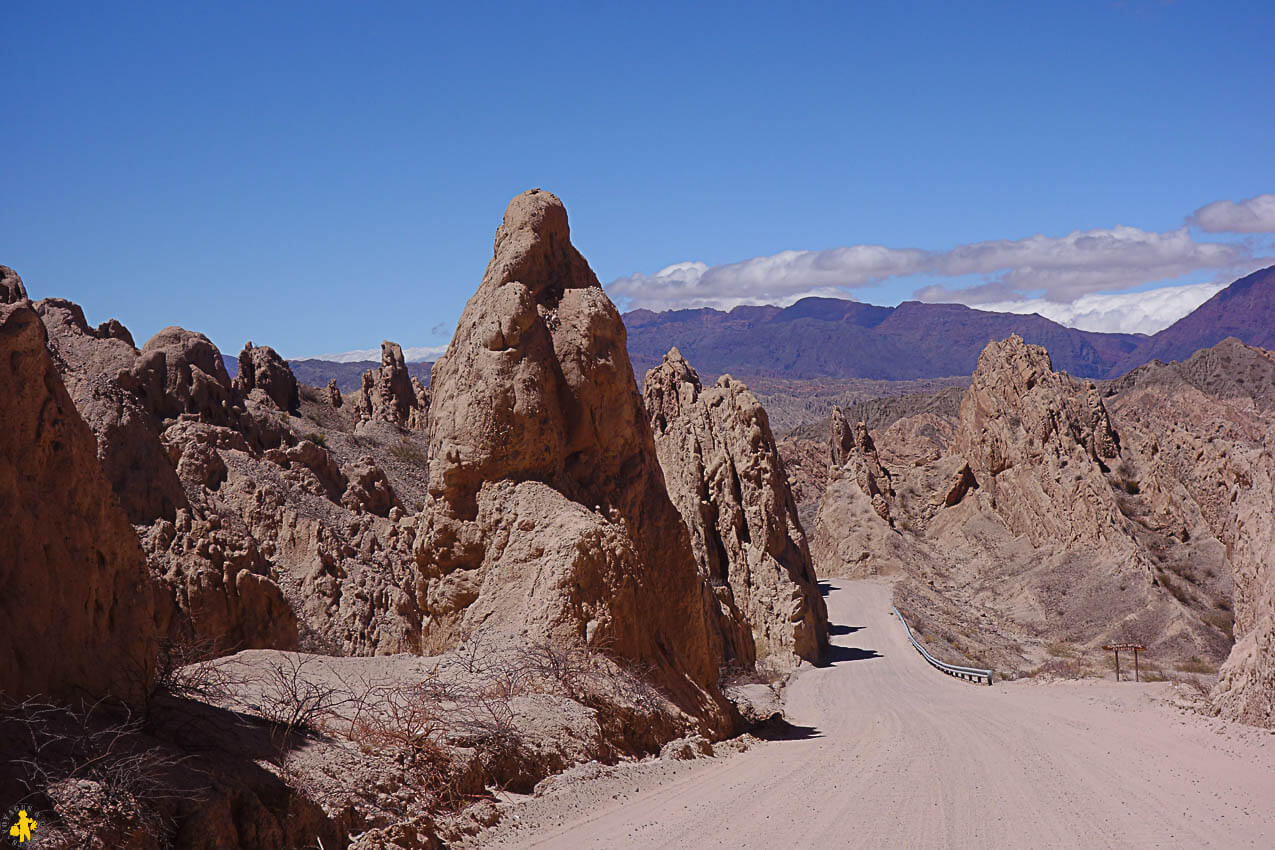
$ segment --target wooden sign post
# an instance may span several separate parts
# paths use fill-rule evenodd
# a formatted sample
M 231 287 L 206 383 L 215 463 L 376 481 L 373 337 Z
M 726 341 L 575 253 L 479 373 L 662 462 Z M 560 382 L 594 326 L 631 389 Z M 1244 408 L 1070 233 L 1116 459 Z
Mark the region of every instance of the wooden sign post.
M 1134 653 L 1135 665 L 1135 681 L 1140 681 L 1140 673 L 1138 655 L 1139 651 L 1146 651 L 1146 647 L 1140 644 L 1126 643 L 1104 645 L 1103 649 L 1115 651 L 1116 680 L 1120 682 L 1120 670 L 1119 655 L 1121 650 L 1131 651 Z

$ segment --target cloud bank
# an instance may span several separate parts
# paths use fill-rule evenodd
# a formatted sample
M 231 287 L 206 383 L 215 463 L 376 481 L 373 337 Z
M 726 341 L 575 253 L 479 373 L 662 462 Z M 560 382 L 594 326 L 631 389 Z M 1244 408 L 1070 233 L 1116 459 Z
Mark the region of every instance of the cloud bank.
M 1214 233 L 1275 232 L 1275 195 L 1261 195 L 1241 202 L 1219 201 L 1200 208 L 1181 229 L 1157 233 L 1128 225 L 1079 231 L 1060 237 L 1038 235 L 1016 240 L 992 240 L 961 245 L 946 251 L 891 248 L 879 245 L 855 245 L 815 251 L 794 250 L 713 267 L 700 262 L 677 263 L 650 275 L 635 274 L 612 281 L 606 289 L 628 309 L 664 310 L 703 307 L 727 309 L 746 304 L 788 305 L 812 294 L 847 298 L 853 290 L 907 277 L 976 278 L 975 284 L 957 287 L 934 282 L 916 290 L 915 297 L 927 301 L 959 302 L 983 309 L 1039 313 L 1067 325 L 1092 330 L 1152 333 L 1174 322 L 1223 286 L 1213 282 L 1171 286 L 1131 294 L 1129 290 L 1202 272 L 1214 277 L 1236 276 L 1273 261 L 1254 256 L 1251 244 L 1195 239 L 1189 225 Z
M 995 302 L 977 305 L 980 310 L 1023 314 L 1036 313 L 1061 324 L 1082 330 L 1118 333 L 1154 333 L 1167 327 L 1196 308 L 1226 286 L 1222 283 L 1206 283 L 1163 287 L 1145 292 L 1086 295 L 1068 303 L 1036 299 Z
M 380 362 L 381 348 L 360 349 L 337 353 L 321 354 L 295 359 L 313 359 L 344 363 L 366 361 Z M 403 347 L 404 358 L 406 362 L 434 361 L 445 352 L 448 346 Z
M 1238 202 L 1224 200 L 1216 201 L 1198 209 L 1187 220 L 1206 232 L 1261 233 L 1275 233 L 1275 194 L 1263 194 Z

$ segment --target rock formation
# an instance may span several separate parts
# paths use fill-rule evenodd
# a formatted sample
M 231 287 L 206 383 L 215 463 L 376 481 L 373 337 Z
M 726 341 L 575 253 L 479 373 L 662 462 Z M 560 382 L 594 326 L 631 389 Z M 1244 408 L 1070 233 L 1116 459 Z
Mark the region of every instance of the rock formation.
M 20 278 L 14 270 L 4 265 L 0 265 L 0 304 L 10 304 L 24 301 L 28 298 L 26 290 Z
M 1004 341 L 990 343 L 980 356 L 979 365 L 961 405 L 959 422 L 952 446 L 954 453 L 963 457 L 1011 531 L 1028 537 L 1034 545 L 1052 541 L 1116 539 L 1126 524 L 1106 476 L 1119 454 L 1120 445 L 1096 386 L 1054 371 L 1046 349 L 1028 344 L 1015 335 Z
M 668 490 L 689 530 L 697 564 L 715 594 L 728 660 L 749 668 L 755 662 L 784 670 L 803 660 L 815 662 L 826 639 L 826 610 L 818 589 L 805 536 L 764 409 L 744 384 L 725 375 L 705 391 L 695 371 L 675 348 L 644 378 L 644 398 Z
M 1136 487 L 1149 508 L 1143 521 L 1182 546 L 1194 546 L 1202 552 L 1185 565 L 1158 572 L 1158 579 L 1225 629 L 1233 623 L 1234 645 L 1222 668 L 1213 696 L 1220 711 L 1228 717 L 1263 726 L 1275 725 L 1275 500 L 1275 354 L 1229 338 L 1181 363 L 1148 364 L 1110 386 L 1112 412 L 1138 455 Z
M 298 383 L 287 363 L 269 346 L 254 347 L 249 341 L 238 357 L 238 373 L 234 381 L 235 389 L 245 397 L 255 389 L 261 390 L 280 410 L 295 411 L 299 404 Z
M 889 472 L 882 466 L 874 443 L 865 423 L 860 421 L 851 430 L 839 406 L 834 408 L 831 423 L 830 456 L 832 468 L 853 477 L 866 496 L 871 500 L 874 511 L 886 522 L 892 524 L 889 505 L 894 493 Z
M 319 422 L 328 405 L 303 400 L 287 364 L 268 347 L 246 346 L 235 382 L 226 375 L 219 351 L 205 336 L 178 328 L 164 329 L 139 352 L 118 322 L 91 329 L 76 304 L 48 298 L 36 305 L 49 329 L 49 348 L 79 411 L 96 434 L 100 463 L 135 527 L 151 570 L 168 590 L 157 612 L 168 638 L 225 651 L 258 647 L 293 648 L 299 643 L 346 652 L 402 651 L 418 645 L 419 619 L 415 611 L 412 529 L 400 528 L 402 510 L 398 490 L 364 445 L 345 436 L 343 420 Z
M 342 395 L 335 378 L 331 378 L 328 383 L 326 389 L 329 403 L 335 408 L 342 408 L 343 400 Z
M 42 693 L 65 699 L 110 696 L 136 702 L 146 694 L 157 648 L 154 593 L 138 541 L 97 461 L 94 436 L 77 411 L 45 347 L 46 335 L 38 314 L 25 299 L 19 278 L 4 268 L 0 294 L 9 302 L 0 306 L 0 516 L 4 516 L 4 533 L 0 535 L 0 619 L 5 625 L 0 631 L 0 692 L 12 700 Z
M 890 573 L 903 577 L 896 597 L 902 605 L 923 606 L 925 618 L 953 637 L 943 646 L 958 660 L 994 663 L 1008 670 L 1028 670 L 1036 641 L 1055 641 L 1090 650 L 1112 640 L 1138 640 L 1163 657 L 1221 660 L 1228 640 L 1214 605 L 1225 604 L 1226 588 L 1213 579 L 1220 539 L 1193 525 L 1189 532 L 1156 512 L 1182 515 L 1146 486 L 1154 454 L 1139 428 L 1118 426 L 1097 386 L 1054 371 L 1046 350 L 1012 337 L 986 346 L 956 417 L 930 411 L 899 419 L 874 436 L 833 416 L 831 456 L 842 463 L 830 469 L 828 487 L 820 504 L 812 549 L 820 575 Z
M 426 427 L 429 408 L 429 393 L 416 378 L 410 376 L 400 346 L 390 341 L 382 341 L 380 369 L 363 373 L 362 386 L 354 407 L 361 420 L 387 422 L 407 429 L 422 430 Z
M 465 308 L 448 351 L 433 365 L 429 489 L 417 547 L 425 651 L 445 649 L 484 627 L 512 635 L 543 635 L 568 644 L 584 644 L 648 666 L 673 699 L 714 728 L 722 729 L 725 719 L 715 685 L 722 654 L 685 528 L 666 491 L 650 429 L 627 354 L 624 325 L 586 261 L 571 244 L 565 208 L 555 195 L 535 189 L 513 199 L 496 234 L 493 257 L 478 289 Z

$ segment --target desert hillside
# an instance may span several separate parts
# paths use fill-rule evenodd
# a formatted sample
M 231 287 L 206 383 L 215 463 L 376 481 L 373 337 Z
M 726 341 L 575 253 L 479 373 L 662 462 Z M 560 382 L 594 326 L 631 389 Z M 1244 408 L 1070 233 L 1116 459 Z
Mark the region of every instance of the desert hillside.
M 527 796 L 583 787 L 639 764 L 667 764 L 815 735 L 791 721 L 850 687 L 837 666 L 881 656 L 845 642 L 861 625 L 828 620 L 829 578 L 860 581 L 835 592 L 891 599 L 927 646 L 945 661 L 990 668 L 1000 683 L 1103 677 L 1110 642 L 1142 644 L 1146 676 L 1195 696 L 1190 710 L 1255 727 L 1275 727 L 1272 427 L 1275 423 L 1275 354 L 1229 337 L 1174 363 L 1152 362 L 1111 381 L 1082 380 L 1056 367 L 1049 350 L 1012 334 L 983 346 L 970 376 L 905 381 L 701 378 L 692 359 L 670 346 L 637 382 L 628 328 L 572 239 L 563 202 L 538 188 L 510 201 L 487 267 L 426 387 L 391 341 L 356 380 L 307 384 L 271 346 L 247 343 L 232 363 L 199 331 L 168 326 L 140 346 L 118 320 L 91 325 L 80 306 L 57 297 L 32 301 L 16 272 L 1 266 L 4 425 L 0 464 L 8 583 L 25 590 L 6 607 L 2 727 L 18 749 L 0 777 L 3 792 L 45 812 L 47 846 L 212 847 L 296 847 L 421 848 L 480 841 Z M 839 320 L 883 326 L 897 318 L 850 310 Z M 765 402 L 773 400 L 785 426 L 779 439 Z M 723 372 L 730 347 L 704 359 Z

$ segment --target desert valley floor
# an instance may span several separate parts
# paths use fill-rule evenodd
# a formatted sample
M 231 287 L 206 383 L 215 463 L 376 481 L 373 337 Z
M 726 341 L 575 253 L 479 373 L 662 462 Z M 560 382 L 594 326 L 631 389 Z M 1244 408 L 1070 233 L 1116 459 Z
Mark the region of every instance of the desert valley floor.
M 742 753 L 684 762 L 655 761 L 616 768 L 541 796 L 511 800 L 500 825 L 473 846 L 570 848 L 969 847 L 1272 847 L 1275 841 L 1275 732 L 1207 718 L 1174 705 L 1170 684 L 1088 680 L 1044 683 L 1030 679 L 979 687 L 940 674 L 919 658 L 890 610 L 891 589 L 885 582 L 834 580 L 826 584 L 832 646 L 828 665 L 802 671 L 787 691 L 788 734 L 779 740 L 760 741 Z

